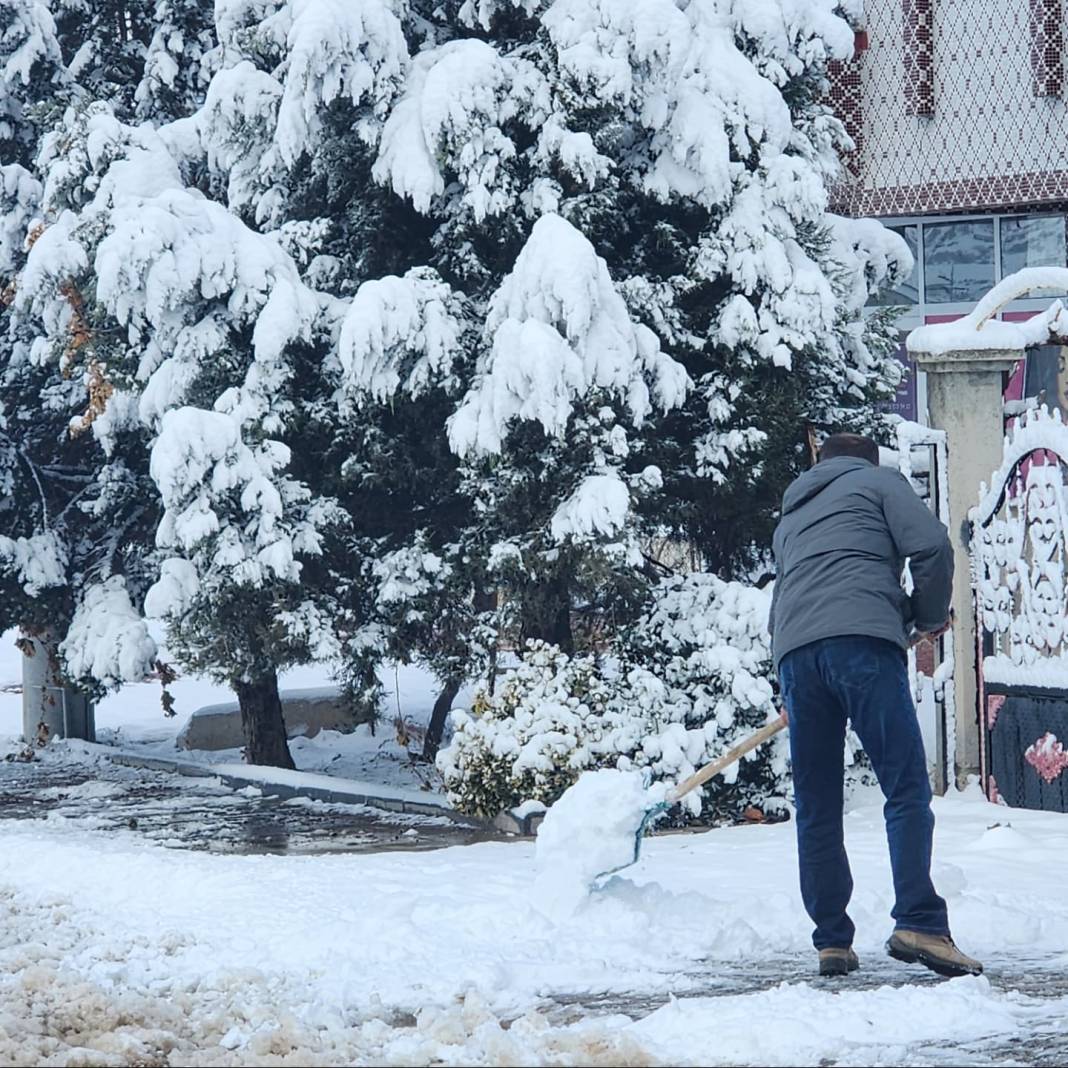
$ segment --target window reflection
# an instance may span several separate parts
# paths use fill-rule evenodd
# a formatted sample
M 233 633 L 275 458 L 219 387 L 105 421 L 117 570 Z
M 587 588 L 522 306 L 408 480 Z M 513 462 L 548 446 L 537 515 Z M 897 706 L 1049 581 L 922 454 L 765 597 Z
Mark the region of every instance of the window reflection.
M 1063 266 L 1067 265 L 1065 221 L 1063 216 L 1023 216 L 1002 218 L 1000 225 L 1002 270 L 1003 277 L 1023 268 L 1045 266 Z
M 867 303 L 874 306 L 895 306 L 917 304 L 919 299 L 919 284 L 918 245 L 919 227 L 918 223 L 901 226 L 891 226 L 887 228 L 904 238 L 913 256 L 914 263 L 911 274 L 892 288 L 888 287 L 871 297 Z
M 952 222 L 928 224 L 924 228 L 925 299 L 929 302 L 940 303 L 977 301 L 994 283 L 994 226 L 992 220 L 964 220 Z

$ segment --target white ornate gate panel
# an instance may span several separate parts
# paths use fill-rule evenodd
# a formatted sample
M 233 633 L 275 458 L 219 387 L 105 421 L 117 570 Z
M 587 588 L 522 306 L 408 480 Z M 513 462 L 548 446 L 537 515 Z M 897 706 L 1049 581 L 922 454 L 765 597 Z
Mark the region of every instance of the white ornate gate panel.
M 1019 806 L 1068 811 L 1068 758 L 1063 747 L 1068 744 L 1068 597 L 1066 593 L 1066 564 L 1068 560 L 1068 430 L 1059 414 L 1042 408 L 1025 416 L 1006 440 L 1003 462 L 970 515 L 972 579 L 977 611 L 981 776 L 988 797 Z

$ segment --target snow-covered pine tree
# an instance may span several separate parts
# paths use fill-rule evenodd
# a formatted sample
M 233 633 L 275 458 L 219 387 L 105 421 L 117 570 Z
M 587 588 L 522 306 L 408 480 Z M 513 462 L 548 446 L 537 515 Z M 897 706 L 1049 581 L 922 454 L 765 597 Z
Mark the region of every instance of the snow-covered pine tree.
M 472 32 L 465 10 L 428 6 L 420 14 L 433 28 L 385 125 L 374 174 L 433 222 L 432 264 L 449 283 L 465 295 L 479 324 L 474 375 L 450 424 L 450 444 L 464 460 L 464 492 L 475 500 L 469 541 L 480 543 L 492 581 L 505 589 L 506 624 L 524 638 L 541 638 L 573 648 L 572 606 L 582 602 L 599 618 L 632 595 L 639 555 L 632 522 L 634 499 L 656 483 L 656 472 L 638 466 L 630 454 L 632 431 L 656 406 L 679 403 L 686 375 L 660 352 L 653 333 L 633 322 L 603 260 L 579 231 L 555 211 L 559 185 L 549 177 L 558 151 L 580 153 L 587 146 L 570 142 L 552 120 L 552 83 L 514 33 L 537 34 L 537 24 L 518 11 L 506 12 L 497 36 Z M 584 158 L 577 167 L 599 165 Z
M 23 272 L 27 252 L 63 209 L 82 210 L 87 192 L 110 162 L 107 144 L 100 159 L 61 122 L 66 108 L 74 106 L 75 126 L 96 94 L 129 115 L 148 75 L 147 62 L 157 44 L 152 35 L 153 3 L 140 0 L 57 0 L 52 4 L 21 2 L 6 4 L 3 10 L 5 133 L 18 135 L 4 144 L 4 219 L 0 255 L 5 288 L 0 388 L 6 436 L 17 445 L 4 454 L 4 479 L 10 490 L 5 517 L 4 620 L 19 623 L 49 664 L 45 673 L 49 686 L 76 684 L 91 697 L 124 681 L 143 679 L 157 653 L 138 609 L 153 577 L 152 550 L 159 502 L 148 472 L 148 441 L 139 428 L 110 429 L 106 443 L 94 421 L 104 412 L 113 387 L 92 325 L 94 290 L 81 288 L 73 276 L 62 283 L 45 339 L 25 298 L 35 282 Z M 181 45 L 173 30 L 198 18 L 210 26 L 210 5 L 161 0 L 154 25 L 173 52 Z M 142 116 L 158 123 L 169 116 L 151 108 L 151 92 L 144 94 Z M 195 56 L 186 51 L 181 70 L 192 86 Z
M 285 472 L 290 453 L 282 438 L 294 418 L 294 352 L 313 343 L 321 303 L 301 282 L 294 263 L 275 240 L 252 232 L 222 206 L 187 188 L 164 133 L 120 123 L 103 103 L 71 110 L 49 146 L 58 163 L 49 176 L 43 206 L 49 223 L 29 253 L 15 307 L 42 332 L 33 349 L 38 362 L 69 363 L 70 292 L 86 295 L 80 308 L 83 359 L 98 370 L 104 395 L 91 431 L 111 458 L 127 439 L 151 442 L 149 469 L 161 510 L 155 536 L 159 576 L 146 598 L 148 610 L 167 619 L 176 653 L 183 661 L 230 683 L 239 697 L 251 761 L 291 766 L 277 689 L 277 670 L 289 663 L 332 652 L 322 611 L 300 584 L 302 561 L 317 556 L 323 529 L 334 521 L 329 500 L 312 500 L 308 489 Z
M 210 84 L 206 105 L 195 118 L 212 177 L 230 207 L 249 224 L 278 239 L 294 256 L 307 283 L 333 299 L 326 302 L 338 343 L 310 372 L 302 412 L 302 446 L 293 448 L 294 471 L 318 492 L 338 500 L 348 520 L 325 544 L 320 563 L 336 593 L 336 628 L 343 644 L 342 675 L 351 693 L 368 712 L 378 705 L 377 663 L 386 655 L 402 660 L 422 658 L 443 680 L 442 710 L 447 710 L 461 680 L 493 655 L 480 621 L 492 599 L 481 578 L 483 551 L 459 538 L 469 529 L 470 504 L 461 491 L 456 456 L 450 451 L 444 427 L 473 363 L 470 308 L 425 264 L 432 256 L 430 222 L 372 177 L 382 125 L 409 69 L 409 43 L 419 43 L 419 27 L 398 17 L 402 9 L 381 0 L 326 6 L 296 1 L 253 6 L 237 3 L 221 6 L 218 28 L 223 65 Z M 426 749 L 432 756 L 445 711 L 427 736 Z
M 428 1 L 413 7 L 431 30 L 385 127 L 375 173 L 434 223 L 432 266 L 469 300 L 482 329 L 475 375 L 449 427 L 481 529 L 488 531 L 490 568 L 517 610 L 517 632 L 572 648 L 583 608 L 609 633 L 632 616 L 647 584 L 637 549 L 642 534 L 664 532 L 688 541 L 705 567 L 727 578 L 745 577 L 763 558 L 781 491 L 806 456 L 806 430 L 874 421 L 874 400 L 889 393 L 897 377 L 882 321 L 866 330 L 861 311 L 871 287 L 908 269 L 905 246 L 876 224 L 857 224 L 828 215 L 828 193 L 846 140 L 841 126 L 820 103 L 826 61 L 851 54 L 853 4 L 819 0 L 800 5 L 774 0 L 477 0 L 441 4 Z M 758 768 L 747 799 L 773 795 L 778 783 Z M 523 702 L 510 677 L 508 700 Z
M 38 299 L 21 310 L 51 328 L 54 356 L 64 273 L 93 296 L 85 314 L 95 353 L 102 353 L 111 397 L 95 429 L 108 446 L 138 425 L 152 438 L 152 475 L 165 507 L 157 538 L 164 569 L 148 603 L 171 624 L 172 643 L 185 662 L 224 677 L 238 689 L 253 760 L 288 763 L 275 677 L 286 662 L 335 652 L 326 619 L 345 621 L 340 606 L 326 612 L 318 595 L 338 604 L 360 568 L 330 496 L 338 405 L 325 403 L 334 387 L 324 369 L 330 330 L 344 312 L 341 302 L 312 294 L 299 271 L 325 291 L 353 292 L 369 248 L 388 256 L 393 247 L 382 227 L 369 227 L 353 190 L 360 188 L 362 151 L 368 186 L 372 129 L 408 60 L 404 35 L 390 4 L 309 2 L 188 4 L 163 0 L 148 7 L 106 3 L 76 5 L 88 42 L 82 57 L 118 56 L 110 70 L 142 54 L 144 71 L 133 99 L 120 92 L 117 106 L 153 122 L 180 115 L 157 134 L 128 127 L 91 104 L 68 116 L 65 149 L 99 196 L 80 199 L 70 191 L 80 183 L 59 166 L 49 207 L 74 212 L 56 219 L 31 266 L 38 271 Z M 108 54 L 97 38 L 114 7 L 125 28 Z M 107 82 L 105 69 L 86 82 L 89 96 Z M 183 183 L 193 181 L 219 203 L 206 201 Z M 203 86 L 204 107 L 183 116 Z M 353 670 L 366 683 L 366 663 Z
M 688 384 L 684 371 L 662 353 L 651 330 L 634 322 L 603 261 L 586 238 L 562 217 L 550 213 L 539 217 L 510 272 L 490 299 L 476 378 L 450 422 L 450 440 L 457 453 L 468 460 L 466 474 L 482 531 L 494 538 L 489 552 L 493 574 L 505 587 L 516 615 L 511 624 L 523 640 L 546 640 L 568 653 L 575 649 L 574 609 L 581 606 L 594 633 L 616 614 L 628 615 L 643 566 L 634 513 L 636 499 L 660 486 L 660 473 L 653 467 L 636 467 L 632 435 L 652 414 L 681 404 Z
M 892 386 L 896 370 L 878 331 L 864 335 L 860 306 L 878 274 L 903 270 L 908 253 L 877 226 L 855 241 L 848 223 L 827 216 L 827 195 L 845 133 L 818 102 L 825 62 L 852 49 L 853 31 L 835 0 L 796 6 L 773 0 L 698 2 L 690 0 L 428 0 L 411 6 L 424 40 L 383 130 L 374 176 L 411 202 L 432 227 L 430 265 L 467 299 L 482 329 L 474 375 L 450 425 L 492 575 L 507 591 L 517 633 L 573 647 L 577 607 L 602 626 L 630 613 L 645 581 L 637 548 L 642 531 L 666 528 L 694 543 L 710 568 L 740 574 L 760 556 L 782 487 L 797 467 L 806 428 L 872 417 L 872 399 Z
M 7 3 L 0 14 L 0 108 L 3 114 L 0 154 L 2 224 L 0 228 L 0 274 L 4 295 L 0 326 L 0 526 L 0 627 L 20 626 L 22 647 L 34 664 L 33 681 L 42 688 L 28 692 L 24 705 L 49 728 L 81 729 L 59 713 L 73 702 L 83 704 L 85 698 L 68 687 L 74 677 L 91 693 L 125 678 L 143 678 L 156 649 L 132 606 L 128 584 L 137 588 L 139 551 L 149 530 L 143 492 L 133 491 L 121 451 L 108 463 L 90 435 L 76 439 L 96 415 L 100 381 L 84 354 L 84 300 L 73 286 L 64 289 L 60 331 L 65 368 L 37 359 L 37 331 L 12 309 L 32 283 L 23 276 L 27 253 L 44 231 L 45 174 L 38 174 L 38 153 L 49 125 L 79 88 L 64 65 L 60 33 L 48 5 L 36 2 Z M 31 717 L 26 726 L 33 737 L 42 733 Z

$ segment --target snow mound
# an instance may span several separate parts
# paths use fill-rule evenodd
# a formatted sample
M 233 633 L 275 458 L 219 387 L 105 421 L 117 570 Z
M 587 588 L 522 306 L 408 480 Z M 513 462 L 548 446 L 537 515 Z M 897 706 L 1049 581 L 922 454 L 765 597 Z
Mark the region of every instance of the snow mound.
M 646 788 L 642 772 L 600 769 L 585 773 L 551 806 L 538 830 L 535 853 L 537 874 L 534 889 L 536 906 L 549 917 L 561 920 L 574 913 L 586 897 L 596 877 L 628 864 L 634 859 L 635 837 L 647 808 L 662 799 L 665 789 L 663 783 Z

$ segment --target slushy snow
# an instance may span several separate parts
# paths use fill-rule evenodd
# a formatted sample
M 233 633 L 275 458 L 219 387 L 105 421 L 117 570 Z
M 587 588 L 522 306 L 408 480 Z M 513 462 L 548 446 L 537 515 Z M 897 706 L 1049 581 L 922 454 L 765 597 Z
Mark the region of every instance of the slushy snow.
M 935 884 L 948 901 L 955 939 L 989 966 L 987 976 L 942 982 L 884 958 L 893 896 L 880 799 L 874 793 L 846 815 L 845 830 L 856 882 L 851 909 L 864 976 L 878 968 L 883 985 L 828 988 L 809 980 L 815 959 L 797 887 L 795 828 L 790 822 L 650 838 L 637 865 L 609 881 L 577 914 L 552 927 L 530 904 L 536 848 L 524 841 L 494 842 L 416 854 L 218 856 L 151 845 L 130 831 L 100 832 L 71 819 L 0 820 L 0 855 L 18 860 L 0 867 L 0 1064 L 282 1065 L 397 1064 L 753 1065 L 1018 1063 L 1030 1051 L 1052 1063 L 1063 1063 L 1068 949 L 1068 823 L 1061 814 L 994 807 L 975 791 L 936 800 Z M 582 810 L 585 847 L 606 831 L 609 812 Z
M 661 783 L 647 788 L 641 771 L 605 768 L 586 772 L 551 806 L 538 830 L 535 851 L 537 874 L 534 889 L 536 905 L 548 916 L 563 919 L 573 914 L 586 898 L 597 877 L 628 865 L 635 860 L 636 835 L 647 810 L 663 798 L 666 787 Z

